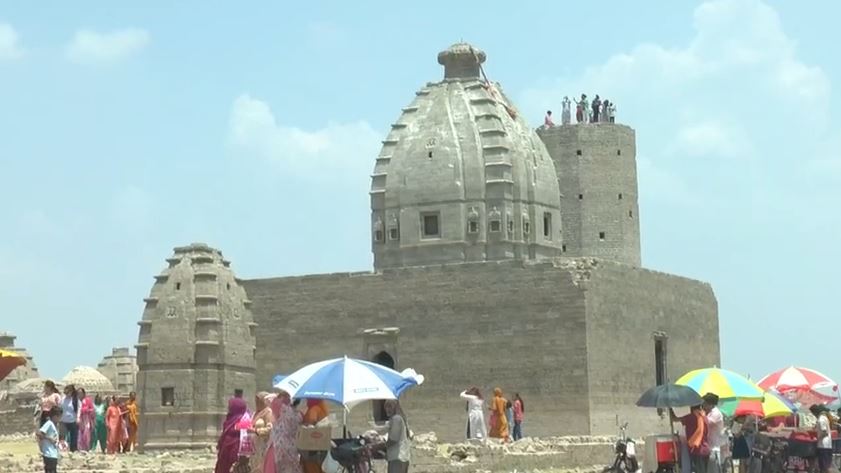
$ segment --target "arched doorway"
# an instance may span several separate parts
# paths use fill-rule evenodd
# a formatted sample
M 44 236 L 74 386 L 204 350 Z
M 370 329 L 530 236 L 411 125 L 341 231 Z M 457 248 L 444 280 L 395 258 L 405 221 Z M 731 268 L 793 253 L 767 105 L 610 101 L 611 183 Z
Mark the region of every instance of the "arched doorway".
M 393 369 L 396 369 L 396 364 L 394 358 L 387 352 L 383 350 L 378 353 L 371 358 L 371 362 Z M 372 401 L 372 408 L 373 418 L 375 422 L 379 423 L 388 421 L 388 417 L 385 412 L 384 405 L 385 401 L 381 400 Z

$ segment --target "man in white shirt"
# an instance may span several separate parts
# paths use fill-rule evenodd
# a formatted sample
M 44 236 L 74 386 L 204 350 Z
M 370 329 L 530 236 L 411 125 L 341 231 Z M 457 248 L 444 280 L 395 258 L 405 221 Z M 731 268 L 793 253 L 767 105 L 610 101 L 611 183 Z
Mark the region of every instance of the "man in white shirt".
M 722 459 L 721 451 L 726 441 L 724 430 L 724 418 L 717 406 L 719 398 L 716 394 L 708 393 L 702 397 L 704 401 L 703 408 L 706 413 L 708 433 L 708 442 L 710 449 L 710 455 L 707 469 L 707 473 L 721 473 Z
M 828 473 L 832 468 L 832 461 L 833 449 L 828 411 L 828 407 L 821 405 L 817 405 L 810 408 L 817 418 L 816 428 L 817 438 L 817 454 L 820 473 Z

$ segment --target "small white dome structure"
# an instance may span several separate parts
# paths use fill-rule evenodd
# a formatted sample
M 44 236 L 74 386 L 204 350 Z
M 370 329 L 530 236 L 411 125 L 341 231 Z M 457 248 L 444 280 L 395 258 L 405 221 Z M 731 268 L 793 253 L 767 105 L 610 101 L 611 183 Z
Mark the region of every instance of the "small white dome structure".
M 84 388 L 88 394 L 112 394 L 116 392 L 114 387 L 110 380 L 94 368 L 86 366 L 79 366 L 74 368 L 63 378 L 62 382 L 65 386 L 71 384 L 78 388 Z

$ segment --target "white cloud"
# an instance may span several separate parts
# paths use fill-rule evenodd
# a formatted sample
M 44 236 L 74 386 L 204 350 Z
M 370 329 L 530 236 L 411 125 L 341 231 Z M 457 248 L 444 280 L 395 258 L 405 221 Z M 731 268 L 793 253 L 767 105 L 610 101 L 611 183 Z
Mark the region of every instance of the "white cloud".
M 678 132 L 671 153 L 692 157 L 719 157 L 737 159 L 751 159 L 754 155 L 753 147 L 745 133 L 737 123 L 728 125 L 719 121 L 710 120 L 689 124 L 681 128 Z
M 6 23 L 0 23 L 0 60 L 12 60 L 20 58 L 25 54 L 19 43 L 19 38 L 15 29 L 10 25 Z
M 232 107 L 229 124 L 229 142 L 238 154 L 251 154 L 281 166 L 286 170 L 300 174 L 311 173 L 314 177 L 332 175 L 349 170 L 370 172 L 380 144 L 380 134 L 374 131 L 366 121 L 347 123 L 329 123 L 319 130 L 309 131 L 293 126 L 280 124 L 267 103 L 245 94 L 235 100 Z
M 94 63 L 105 63 L 118 61 L 141 51 L 147 46 L 151 38 L 147 31 L 137 28 L 128 28 L 104 33 L 88 30 L 80 30 L 76 32 L 73 39 L 66 49 L 66 57 L 72 62 L 89 64 Z
M 683 45 L 640 44 L 588 68 L 580 75 L 558 78 L 552 83 L 526 90 L 521 96 L 523 108 L 530 116 L 538 117 L 564 96 L 585 92 L 592 97 L 596 92 L 617 104 L 617 120 L 637 128 L 640 153 L 646 156 L 645 170 L 640 161 L 640 172 L 653 176 L 671 176 L 687 184 L 686 195 L 697 195 L 709 204 L 726 196 L 721 190 L 735 185 L 735 192 L 772 192 L 791 188 L 789 169 L 794 164 L 803 165 L 817 154 L 809 150 L 803 144 L 824 142 L 830 120 L 830 82 L 822 68 L 804 63 L 797 55 L 796 42 L 785 33 L 777 11 L 759 0 L 708 0 L 697 7 L 694 13 L 695 35 Z M 675 193 L 674 179 L 649 179 L 649 185 L 668 187 L 664 193 Z M 835 161 L 824 156 L 821 166 L 835 169 Z M 644 189 L 656 195 L 660 188 Z M 705 188 L 710 195 L 701 195 Z

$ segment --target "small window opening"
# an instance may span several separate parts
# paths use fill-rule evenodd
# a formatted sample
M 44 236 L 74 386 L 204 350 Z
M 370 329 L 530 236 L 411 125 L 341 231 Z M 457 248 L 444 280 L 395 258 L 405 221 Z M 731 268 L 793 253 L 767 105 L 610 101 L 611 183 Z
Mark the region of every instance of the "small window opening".
M 666 338 L 661 337 L 655 338 L 655 377 L 656 385 L 662 385 L 668 383 L 667 368 Z
M 428 153 L 428 158 L 432 159 L 431 158 L 433 157 L 433 153 L 434 152 L 430 151 Z
M 514 230 L 514 221 L 510 219 L 509 219 L 507 223 L 507 228 L 509 233 L 513 234 Z
M 174 406 L 175 398 L 174 387 L 165 387 L 161 389 L 161 405 L 169 407 L 170 406 Z
M 551 213 L 544 213 L 543 220 L 543 224 L 544 228 L 543 229 L 544 237 L 548 239 L 551 239 Z
M 399 238 L 399 233 L 398 228 L 394 227 L 396 228 L 390 228 L 389 231 L 389 236 L 390 240 L 398 240 Z
M 501 222 L 498 220 L 492 220 L 490 223 L 490 231 L 493 232 L 500 232 L 501 230 Z
M 578 194 L 578 198 L 579 200 L 583 200 L 583 194 Z
M 655 379 L 656 385 L 663 385 L 668 383 L 667 360 L 667 339 L 663 336 L 657 336 L 655 339 L 654 353 L 655 357 Z M 663 415 L 666 413 L 662 409 L 658 409 L 658 414 Z
M 575 151 L 577 156 L 582 156 L 582 151 L 583 150 L 579 149 Z
M 617 156 L 620 156 L 621 154 L 621 149 L 617 149 Z
M 524 235 L 529 235 L 530 233 L 530 222 L 526 221 L 523 224 L 523 231 Z
M 562 252 L 566 252 L 567 251 L 567 247 L 566 244 L 562 244 Z
M 229 290 L 231 289 L 231 287 L 230 283 L 226 283 L 226 289 Z
M 620 193 L 618 195 L 618 200 L 622 200 L 623 199 L 623 195 L 624 194 Z
M 181 284 L 182 283 L 178 282 L 176 284 L 176 290 L 180 290 L 181 286 Z
M 603 241 L 604 239 L 605 241 L 605 236 L 606 236 L 605 232 L 599 232 L 599 239 Z
M 633 218 L 633 211 L 631 210 L 629 210 L 628 213 L 629 218 Z
M 426 238 L 432 238 L 440 236 L 439 217 L 437 213 L 435 214 L 426 214 L 422 215 L 422 236 Z
M 382 242 L 384 237 L 383 231 L 381 230 L 376 230 L 374 236 L 376 242 Z
M 472 234 L 478 233 L 479 229 L 479 226 L 477 221 L 469 221 L 468 226 L 468 232 Z

